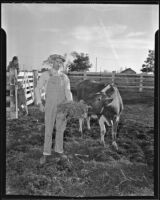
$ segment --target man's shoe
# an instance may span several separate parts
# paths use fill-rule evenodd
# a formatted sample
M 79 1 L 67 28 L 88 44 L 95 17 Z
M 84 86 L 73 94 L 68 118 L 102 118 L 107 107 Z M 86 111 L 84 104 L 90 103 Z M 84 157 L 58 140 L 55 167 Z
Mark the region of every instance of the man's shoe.
M 61 158 L 67 159 L 67 156 L 63 153 L 54 152 L 54 156 Z
M 40 164 L 42 165 L 46 163 L 46 156 L 44 154 L 40 159 Z

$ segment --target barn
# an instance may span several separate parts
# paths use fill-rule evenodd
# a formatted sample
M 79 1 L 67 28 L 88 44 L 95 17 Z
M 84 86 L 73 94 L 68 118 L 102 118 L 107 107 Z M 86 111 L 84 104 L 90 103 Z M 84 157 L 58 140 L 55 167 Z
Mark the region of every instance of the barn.
M 121 72 L 121 73 L 126 74 L 136 74 L 136 73 L 133 69 L 129 68 L 126 69 L 122 71 Z

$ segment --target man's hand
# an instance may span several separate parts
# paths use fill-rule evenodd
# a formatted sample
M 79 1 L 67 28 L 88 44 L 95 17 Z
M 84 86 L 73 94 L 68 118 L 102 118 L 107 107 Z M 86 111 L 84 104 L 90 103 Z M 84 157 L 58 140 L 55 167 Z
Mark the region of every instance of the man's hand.
M 15 86 L 18 86 L 18 81 L 15 77 L 14 82 Z
M 38 104 L 41 112 L 44 112 L 45 110 L 44 105 L 41 103 Z

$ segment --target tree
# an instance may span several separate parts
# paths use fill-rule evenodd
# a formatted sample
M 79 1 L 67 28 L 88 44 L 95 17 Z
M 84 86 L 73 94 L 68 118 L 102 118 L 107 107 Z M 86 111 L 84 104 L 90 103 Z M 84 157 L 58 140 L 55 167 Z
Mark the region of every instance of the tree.
M 89 71 L 89 68 L 91 68 L 92 64 L 90 64 L 90 62 L 88 54 L 82 53 L 72 52 L 71 54 L 74 59 L 71 63 L 68 64 L 68 71 Z
M 146 73 L 150 72 L 154 72 L 154 66 L 155 54 L 154 50 L 149 50 L 148 55 L 148 56 L 144 62 L 146 63 L 142 65 L 142 67 L 141 71 L 144 72 L 148 72 Z
M 41 71 L 42 72 L 48 71 L 48 68 L 42 68 Z

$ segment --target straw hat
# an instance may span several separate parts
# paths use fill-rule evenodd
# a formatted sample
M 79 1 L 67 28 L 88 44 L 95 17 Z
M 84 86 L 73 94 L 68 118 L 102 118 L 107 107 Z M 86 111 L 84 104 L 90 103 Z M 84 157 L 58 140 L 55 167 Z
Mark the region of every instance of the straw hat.
M 52 54 L 54 55 L 50 55 L 47 60 L 46 60 L 42 63 L 51 65 L 55 62 L 54 61 L 62 62 L 61 63 L 65 62 L 65 60 L 64 56 L 63 56 L 56 54 Z

